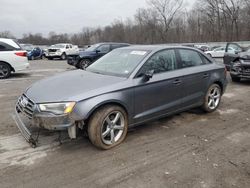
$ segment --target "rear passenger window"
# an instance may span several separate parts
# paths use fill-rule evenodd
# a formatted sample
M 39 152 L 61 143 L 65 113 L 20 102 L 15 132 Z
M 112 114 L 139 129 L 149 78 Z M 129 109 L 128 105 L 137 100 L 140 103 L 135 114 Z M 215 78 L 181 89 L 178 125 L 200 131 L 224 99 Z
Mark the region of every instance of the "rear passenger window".
M 148 71 L 154 70 L 154 72 L 155 74 L 170 71 L 177 69 L 176 59 L 175 52 L 174 50 L 166 50 L 158 52 L 151 57 L 143 66 L 140 72 L 140 75 L 147 72 Z
M 179 50 L 180 58 L 181 63 L 180 61 L 180 63 L 182 68 L 191 67 L 196 66 L 203 65 L 205 64 L 202 59 L 199 53 L 195 51 L 186 49 L 181 49 Z
M 12 51 L 17 49 L 15 48 L 14 47 L 3 42 L 0 42 L 0 51 Z
M 99 47 L 98 50 L 102 53 L 108 53 L 110 50 L 110 45 L 103 45 Z
M 118 48 L 122 47 L 122 45 L 120 44 L 112 44 L 111 47 L 112 50 Z

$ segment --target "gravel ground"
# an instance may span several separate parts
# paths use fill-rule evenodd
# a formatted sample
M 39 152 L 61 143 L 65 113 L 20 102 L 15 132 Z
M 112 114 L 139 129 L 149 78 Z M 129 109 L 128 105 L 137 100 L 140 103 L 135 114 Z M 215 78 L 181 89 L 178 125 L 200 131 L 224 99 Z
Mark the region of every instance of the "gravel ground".
M 101 151 L 92 146 L 88 139 L 83 137 L 71 142 L 64 134 L 63 145 L 58 145 L 56 133 L 50 133 L 42 134 L 40 142 L 41 146 L 35 149 L 29 147 L 20 134 L 11 117 L 17 97 L 30 85 L 36 81 L 48 76 L 73 69 L 63 61 L 54 61 L 38 60 L 31 62 L 31 68 L 23 73 L 14 74 L 9 80 L 0 80 L 0 176 L 1 188 L 8 187 L 126 187 L 183 187 L 192 188 L 249 187 L 250 181 L 250 81 L 234 84 L 229 78 L 229 84 L 220 107 L 216 112 L 209 114 L 202 113 L 198 110 L 193 110 L 146 124 L 130 129 L 127 138 L 123 144 L 109 151 Z

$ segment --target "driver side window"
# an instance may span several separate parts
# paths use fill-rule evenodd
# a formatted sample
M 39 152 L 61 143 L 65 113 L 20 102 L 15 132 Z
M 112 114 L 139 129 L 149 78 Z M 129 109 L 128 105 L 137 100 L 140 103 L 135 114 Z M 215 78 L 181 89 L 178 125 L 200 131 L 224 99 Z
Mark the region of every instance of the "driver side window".
M 97 50 L 99 50 L 101 54 L 102 53 L 108 53 L 110 50 L 110 45 L 104 45 L 100 46 Z
M 150 57 L 148 61 L 144 64 L 140 72 L 140 75 L 144 74 L 148 71 L 154 70 L 155 75 L 156 74 L 171 71 L 177 69 L 176 57 L 175 52 L 174 50 L 164 50 L 159 52 L 158 52 Z

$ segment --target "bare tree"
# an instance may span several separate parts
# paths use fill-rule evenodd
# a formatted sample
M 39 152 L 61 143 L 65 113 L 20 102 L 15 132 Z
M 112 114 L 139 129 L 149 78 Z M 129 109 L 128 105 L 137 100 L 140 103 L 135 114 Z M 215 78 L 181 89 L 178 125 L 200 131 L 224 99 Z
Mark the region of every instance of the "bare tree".
M 15 38 L 13 34 L 9 31 L 4 31 L 0 32 L 0 38 Z
M 156 11 L 159 15 L 158 21 L 161 27 L 160 26 L 160 31 L 162 39 L 165 43 L 167 40 L 168 32 L 175 17 L 178 12 L 182 7 L 183 3 L 183 0 L 149 0 L 148 3 L 152 8 L 152 9 Z

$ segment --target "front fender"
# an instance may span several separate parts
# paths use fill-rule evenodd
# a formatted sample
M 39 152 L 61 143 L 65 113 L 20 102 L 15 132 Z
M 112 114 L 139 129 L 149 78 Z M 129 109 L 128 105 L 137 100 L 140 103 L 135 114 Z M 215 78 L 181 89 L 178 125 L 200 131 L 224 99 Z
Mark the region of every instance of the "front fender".
M 87 120 L 93 113 L 93 112 L 99 108 L 104 105 L 111 104 L 116 104 L 124 108 L 128 115 L 129 121 L 130 123 L 132 120 L 131 118 L 134 111 L 134 101 L 133 92 L 130 91 L 132 90 L 126 90 L 128 91 L 122 90 L 124 91 L 113 92 L 115 93 L 109 93 L 98 96 L 81 101 L 77 103 L 72 114 L 72 117 L 77 121 L 83 120 Z

